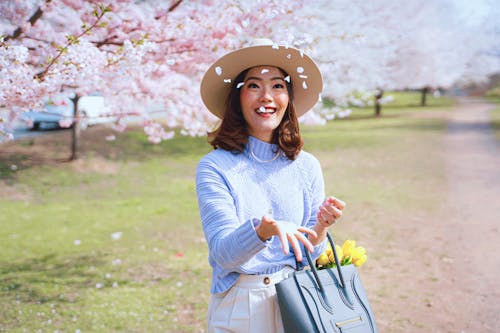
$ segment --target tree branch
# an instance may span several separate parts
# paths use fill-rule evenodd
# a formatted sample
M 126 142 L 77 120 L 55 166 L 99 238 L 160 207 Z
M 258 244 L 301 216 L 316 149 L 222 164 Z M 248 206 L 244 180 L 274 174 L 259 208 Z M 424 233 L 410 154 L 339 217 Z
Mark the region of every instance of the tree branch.
M 176 2 L 169 7 L 168 12 L 172 12 L 174 10 L 181 4 L 183 0 L 177 0 Z
M 102 5 L 95 9 L 94 15 L 95 15 L 97 19 L 91 26 L 87 28 L 83 31 L 77 36 L 67 36 L 67 42 L 65 46 L 60 48 L 58 54 L 54 57 L 43 71 L 35 75 L 35 79 L 42 81 L 49 70 L 57 61 L 60 56 L 66 51 L 68 47 L 78 42 L 79 38 L 86 34 L 98 25 L 101 20 L 105 14 L 109 11 L 109 7 L 103 7 Z
M 36 22 L 43 14 L 43 12 L 41 8 L 39 7 L 33 15 L 29 18 L 28 22 L 33 26 Z M 20 27 L 18 27 L 11 36 L 6 36 L 4 40 L 7 41 L 11 39 L 16 39 L 23 33 L 23 29 Z M 46 3 L 50 3 L 52 1 L 50 0 L 46 0 Z

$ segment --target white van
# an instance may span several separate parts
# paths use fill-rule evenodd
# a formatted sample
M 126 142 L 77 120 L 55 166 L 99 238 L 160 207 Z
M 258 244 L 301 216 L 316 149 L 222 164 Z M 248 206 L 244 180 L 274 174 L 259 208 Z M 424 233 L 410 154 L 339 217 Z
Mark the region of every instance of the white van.
M 35 130 L 42 129 L 50 129 L 60 127 L 71 127 L 73 124 L 73 118 L 74 112 L 73 103 L 68 97 L 46 100 L 44 109 L 34 111 L 32 110 L 23 113 L 22 118 L 26 123 L 28 128 Z M 104 97 L 97 95 L 81 96 L 78 101 L 78 108 L 81 119 L 80 128 L 86 128 L 91 125 L 113 122 L 117 119 L 111 115 L 111 110 L 105 104 Z
M 104 97 L 100 96 L 96 96 L 90 95 L 88 96 L 84 96 L 79 98 L 78 103 L 78 108 L 80 116 L 82 119 L 80 126 L 81 128 L 85 128 L 91 125 L 113 122 L 116 118 L 112 116 L 110 108 L 105 105 Z

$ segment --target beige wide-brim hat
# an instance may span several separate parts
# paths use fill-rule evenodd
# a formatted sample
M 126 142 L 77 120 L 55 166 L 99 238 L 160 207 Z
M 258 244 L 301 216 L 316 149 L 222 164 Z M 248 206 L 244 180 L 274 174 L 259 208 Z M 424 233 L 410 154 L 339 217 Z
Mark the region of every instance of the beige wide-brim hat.
M 237 76 L 246 69 L 257 66 L 272 66 L 282 68 L 290 77 L 293 87 L 295 107 L 298 117 L 310 110 L 317 102 L 322 91 L 323 85 L 322 77 L 319 69 L 312 59 L 301 51 L 292 47 L 280 46 L 267 39 L 260 39 L 255 41 L 253 46 L 242 48 L 227 54 L 218 59 L 206 72 L 202 80 L 200 89 L 202 100 L 209 111 L 219 118 L 223 118 L 227 98 Z

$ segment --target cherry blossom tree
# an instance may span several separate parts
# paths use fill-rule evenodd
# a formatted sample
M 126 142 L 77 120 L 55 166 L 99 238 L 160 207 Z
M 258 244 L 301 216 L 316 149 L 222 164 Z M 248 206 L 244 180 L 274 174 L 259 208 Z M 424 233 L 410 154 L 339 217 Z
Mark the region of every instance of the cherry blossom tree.
M 322 68 L 325 80 L 325 87 L 323 97 L 335 101 L 336 108 L 319 111 L 327 118 L 349 114 L 345 109 L 350 105 L 363 105 L 375 98 L 376 113 L 384 99 L 384 90 L 421 89 L 425 92 L 432 88 L 450 88 L 454 83 L 483 80 L 493 73 L 500 71 L 500 20 L 500 7 L 490 0 L 484 0 L 475 2 L 443 0 L 435 1 L 410 0 L 406 1 L 341 1 L 313 0 L 301 12 L 307 12 L 310 23 L 302 28 L 305 33 L 313 26 L 314 32 L 309 46 Z
M 271 36 L 281 38 L 288 19 L 301 4 L 288 4 L 278 1 L 150 1 L 114 0 L 105 5 L 91 0 L 82 1 L 64 0 L 40 0 L 36 1 L 10 1 L 0 3 L 1 18 L 0 65 L 2 80 L 0 84 L 0 105 L 12 111 L 4 123 L 8 124 L 25 110 L 39 108 L 45 97 L 65 94 L 72 98 L 97 91 L 104 96 L 114 116 L 119 119 L 115 127 L 123 130 L 125 117 L 133 115 L 141 116 L 146 134 L 153 143 L 170 138 L 174 128 L 181 128 L 183 134 L 194 135 L 205 134 L 208 124 L 213 123 L 214 117 L 203 108 L 198 92 L 201 73 L 221 54 L 243 45 L 254 36 Z M 162 121 L 168 130 L 148 112 L 155 108 L 162 112 Z
M 139 116 L 150 141 L 155 142 L 170 138 L 177 127 L 184 135 L 202 135 L 214 124 L 215 118 L 202 106 L 198 90 L 201 76 L 210 63 L 226 52 L 247 44 L 256 37 L 268 37 L 278 43 L 291 45 L 309 52 L 322 69 L 325 85 L 323 97 L 334 101 L 335 108 L 323 109 L 321 103 L 303 118 L 304 122 L 321 123 L 327 120 L 348 115 L 350 105 L 363 105 L 378 96 L 377 102 L 383 100 L 384 91 L 392 89 L 420 89 L 428 87 L 448 87 L 457 82 L 481 80 L 500 69 L 498 45 L 500 11 L 493 0 L 480 0 L 473 2 L 463 0 L 409 1 L 315 0 L 308 1 L 268 0 L 201 0 L 197 1 L 175 0 L 108 0 L 101 4 L 95 0 L 14 0 L 0 2 L 0 87 L 0 105 L 11 111 L 0 124 L 7 133 L 14 119 L 28 109 L 40 107 L 44 98 L 63 94 L 74 99 L 97 91 L 104 96 L 113 116 L 117 118 L 115 129 L 125 129 L 127 116 Z

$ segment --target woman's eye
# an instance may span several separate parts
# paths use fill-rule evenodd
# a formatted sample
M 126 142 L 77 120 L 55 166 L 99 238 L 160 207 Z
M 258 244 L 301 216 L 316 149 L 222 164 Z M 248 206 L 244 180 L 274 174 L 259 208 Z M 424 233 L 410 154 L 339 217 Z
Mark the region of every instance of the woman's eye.
M 285 88 L 284 84 L 280 83 L 276 83 L 273 87 L 279 89 L 283 89 Z
M 249 83 L 248 86 L 248 88 L 258 88 L 258 85 L 255 83 Z

